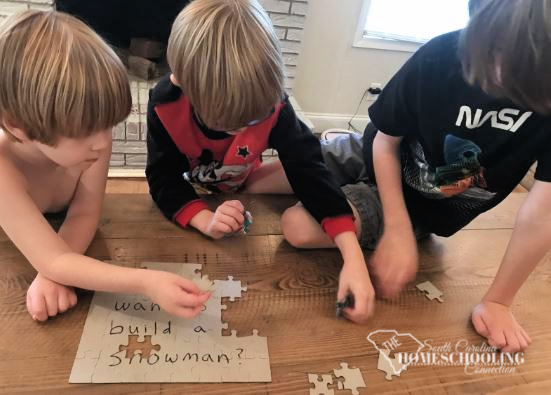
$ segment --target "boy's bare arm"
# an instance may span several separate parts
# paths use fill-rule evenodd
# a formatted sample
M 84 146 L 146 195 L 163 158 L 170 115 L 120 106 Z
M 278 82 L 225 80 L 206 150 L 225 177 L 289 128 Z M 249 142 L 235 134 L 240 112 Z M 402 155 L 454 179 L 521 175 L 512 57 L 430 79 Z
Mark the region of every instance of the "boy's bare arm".
M 59 230 L 58 234 L 69 246 L 73 251 L 82 254 L 87 250 L 95 234 L 101 216 L 101 212 L 105 191 L 109 161 L 111 154 L 111 148 L 103 151 L 100 157 L 95 163 L 83 172 L 77 185 L 75 193 L 71 202 L 64 222 Z
M 473 309 L 472 322 L 477 332 L 488 339 L 490 345 L 499 349 L 503 352 L 515 352 L 523 350 L 530 344 L 531 340 L 529 336 L 516 320 L 511 311 L 510 307 L 516 294 L 529 275 L 551 246 L 551 183 L 547 182 L 536 181 L 533 187 L 518 213 L 514 230 L 496 277 L 480 304 Z
M 150 297 L 169 313 L 186 317 L 196 316 L 201 310 L 201 306 L 211 294 L 203 294 L 192 282 L 174 274 L 115 266 L 76 253 L 51 227 L 25 189 L 20 174 L 9 164 L 0 162 L 0 226 L 35 269 L 45 277 L 61 284 L 99 291 L 129 293 L 141 293 Z
M 485 296 L 484 300 L 498 303 L 509 306 L 518 290 L 551 246 L 551 183 L 536 181 L 518 213 L 513 233 L 500 267 L 493 283 Z
M 374 273 L 377 278 L 377 287 L 382 297 L 395 297 L 403 286 L 414 277 L 417 270 L 417 247 L 412 227 L 403 196 L 401 177 L 401 166 L 399 148 L 402 138 L 387 135 L 379 131 L 375 137 L 373 144 L 373 158 L 375 174 L 384 214 L 384 232 L 372 258 Z
M 365 323 L 374 312 L 375 306 L 375 294 L 364 257 L 363 252 L 358 242 L 357 237 L 355 232 L 347 231 L 349 232 L 343 232 L 334 237 L 334 241 L 340 251 L 343 258 L 343 267 L 340 274 L 338 291 L 337 292 L 337 300 L 341 301 L 345 299 L 349 293 L 353 295 L 355 303 L 353 307 L 346 308 L 344 312 L 347 318 L 358 323 Z
M 383 205 L 385 230 L 392 230 L 395 228 L 411 227 L 411 223 L 407 211 L 403 197 L 401 179 L 401 168 L 399 148 L 402 138 L 390 136 L 378 131 L 373 143 L 373 159 L 377 185 L 382 204 Z

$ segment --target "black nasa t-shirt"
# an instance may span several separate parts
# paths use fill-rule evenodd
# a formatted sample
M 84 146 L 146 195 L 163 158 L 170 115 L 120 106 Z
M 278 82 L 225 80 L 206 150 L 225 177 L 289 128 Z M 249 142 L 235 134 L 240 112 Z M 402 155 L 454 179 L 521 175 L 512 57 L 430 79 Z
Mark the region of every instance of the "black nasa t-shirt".
M 377 130 L 389 135 L 404 137 L 401 145 L 402 173 L 404 196 L 412 220 L 426 231 L 445 236 L 453 234 L 481 213 L 493 207 L 506 197 L 520 181 L 534 162 L 538 161 L 535 178 L 542 181 L 551 181 L 551 117 L 543 117 L 528 109 L 522 108 L 507 100 L 494 98 L 484 93 L 480 88 L 469 85 L 464 79 L 458 54 L 459 30 L 435 38 L 420 48 L 389 82 L 377 100 L 369 109 L 371 122 L 364 135 L 364 152 L 366 165 L 373 175 L 372 143 Z

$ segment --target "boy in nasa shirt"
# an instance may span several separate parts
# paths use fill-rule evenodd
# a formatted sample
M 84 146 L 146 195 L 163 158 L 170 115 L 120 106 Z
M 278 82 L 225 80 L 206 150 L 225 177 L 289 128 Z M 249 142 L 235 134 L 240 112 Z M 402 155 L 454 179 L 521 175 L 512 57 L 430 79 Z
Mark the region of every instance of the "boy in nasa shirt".
M 444 237 L 452 235 L 480 214 L 494 207 L 513 191 L 531 166 L 537 161 L 536 182 L 518 213 L 514 230 L 500 268 L 493 283 L 472 314 L 472 322 L 477 332 L 488 339 L 489 344 L 507 353 L 526 349 L 531 339 L 514 317 L 510 308 L 516 293 L 551 245 L 551 82 L 551 38 L 547 33 L 551 28 L 551 0 L 472 0 L 479 5 L 466 29 L 437 37 L 419 49 L 390 81 L 378 99 L 369 109 L 371 123 L 362 136 L 351 134 L 324 143 L 322 148 L 327 165 L 338 179 L 361 224 L 357 232 L 361 246 L 375 249 L 369 270 L 374 274 L 377 294 L 392 298 L 415 276 L 418 265 L 417 239 L 431 232 Z M 293 207 L 284 214 L 283 228 L 290 243 L 322 247 L 331 246 L 301 207 Z M 302 234 L 292 234 L 298 228 Z

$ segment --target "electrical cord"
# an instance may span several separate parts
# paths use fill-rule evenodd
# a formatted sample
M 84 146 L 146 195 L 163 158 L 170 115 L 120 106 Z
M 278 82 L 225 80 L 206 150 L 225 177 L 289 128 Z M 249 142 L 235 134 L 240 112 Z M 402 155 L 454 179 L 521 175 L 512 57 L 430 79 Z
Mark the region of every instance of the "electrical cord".
M 361 133 L 352 123 L 353 120 L 357 115 L 361 106 L 363 103 L 368 93 L 373 95 L 377 95 L 381 93 L 382 92 L 381 88 L 375 88 L 371 87 L 366 89 L 363 93 L 358 105 L 354 113 L 347 123 L 348 127 L 348 130 L 353 130 L 354 132 Z

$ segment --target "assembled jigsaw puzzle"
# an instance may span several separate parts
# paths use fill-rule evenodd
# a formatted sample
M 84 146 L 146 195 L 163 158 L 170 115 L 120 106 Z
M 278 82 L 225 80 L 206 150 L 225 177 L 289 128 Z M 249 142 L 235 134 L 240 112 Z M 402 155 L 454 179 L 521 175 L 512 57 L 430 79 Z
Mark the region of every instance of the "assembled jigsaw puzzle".
M 213 294 L 205 305 L 205 310 L 192 320 L 172 316 L 161 310 L 158 305 L 142 295 L 127 295 L 96 292 L 92 300 L 69 381 L 71 383 L 171 382 L 271 382 L 271 375 L 267 339 L 258 335 L 256 330 L 248 336 L 238 337 L 234 329 L 229 336 L 222 336 L 222 330 L 227 328 L 227 323 L 221 322 L 221 311 L 227 307 L 221 303 L 221 298 L 228 297 L 231 301 L 241 297 L 241 292 L 246 290 L 239 281 L 234 281 L 230 275 L 227 280 L 209 280 L 207 276 L 201 276 L 199 264 L 149 263 L 141 265 L 145 268 L 174 272 L 194 281 L 202 289 L 212 290 Z

